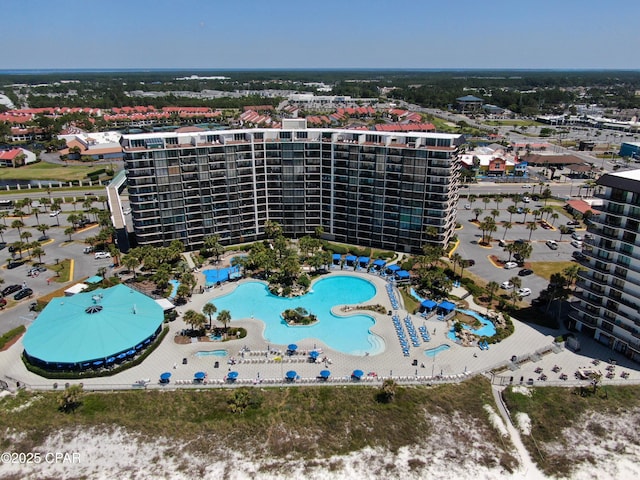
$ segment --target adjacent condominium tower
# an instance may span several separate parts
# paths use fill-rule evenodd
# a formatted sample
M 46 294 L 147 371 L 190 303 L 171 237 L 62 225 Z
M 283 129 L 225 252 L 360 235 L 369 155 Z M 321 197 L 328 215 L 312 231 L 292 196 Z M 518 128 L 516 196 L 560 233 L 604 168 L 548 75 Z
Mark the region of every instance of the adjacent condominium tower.
M 452 238 L 455 227 L 460 167 L 457 148 L 464 142 L 461 135 L 425 133 L 381 133 L 360 130 L 306 129 L 303 119 L 285 123 L 283 129 L 257 129 L 123 135 L 122 142 L 134 231 L 138 243 L 144 245 L 167 245 L 174 240 L 181 240 L 189 250 L 200 247 L 205 237 L 216 234 L 224 245 L 252 241 L 264 237 L 264 223 L 269 220 L 280 224 L 286 236 L 296 237 L 314 233 L 317 227 L 322 227 L 324 238 L 353 244 L 418 253 L 424 244 L 430 242 L 445 245 Z
M 594 237 L 585 244 L 584 252 L 586 259 L 581 263 L 588 269 L 580 273 L 570 318 L 572 327 L 636 361 L 640 361 L 640 169 L 603 175 L 596 183 L 604 188 L 602 195 L 604 202 L 601 213 L 593 218 L 589 231 Z

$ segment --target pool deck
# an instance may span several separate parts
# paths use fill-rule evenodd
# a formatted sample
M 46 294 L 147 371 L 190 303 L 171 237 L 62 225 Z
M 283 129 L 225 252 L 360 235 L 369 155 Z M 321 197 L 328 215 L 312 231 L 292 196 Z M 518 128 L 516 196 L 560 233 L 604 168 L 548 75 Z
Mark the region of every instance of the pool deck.
M 509 338 L 485 350 L 457 345 L 447 338 L 448 325 L 434 318 L 425 320 L 416 315 L 412 316 L 415 328 L 425 324 L 432 339 L 418 348 L 411 347 L 409 357 L 404 357 L 390 315 L 367 312 L 377 319 L 372 331 L 384 339 L 386 347 L 381 354 L 354 356 L 332 350 L 317 339 L 307 339 L 297 343 L 298 354 L 286 356 L 286 345 L 268 344 L 263 337 L 264 322 L 253 319 L 232 319 L 231 325 L 245 327 L 248 331 L 247 338 L 227 341 L 197 342 L 185 345 L 175 344 L 174 337 L 187 327 L 181 316 L 169 324 L 169 334 L 158 347 L 142 364 L 110 377 L 81 379 L 85 389 L 105 390 L 139 388 L 135 383 L 148 378 L 147 388 L 201 388 L 211 386 L 229 386 L 223 380 L 231 369 L 240 373 L 234 385 L 250 385 L 259 383 L 264 386 L 290 384 L 284 381 L 286 371 L 295 370 L 300 378 L 295 384 L 349 383 L 352 371 L 358 368 L 366 373 L 363 382 L 378 386 L 383 379 L 391 377 L 400 383 L 430 383 L 462 381 L 470 375 L 483 374 L 493 377 L 494 383 L 527 383 L 530 378 L 535 385 L 565 385 L 588 384 L 574 379 L 574 372 L 581 368 L 594 368 L 606 375 L 607 360 L 615 359 L 614 378 L 603 377 L 603 384 L 640 383 L 640 366 L 592 340 L 580 338 L 582 349 L 577 353 L 554 345 L 554 339 L 560 332 L 528 325 L 514 319 L 515 331 Z M 44 379 L 26 370 L 19 357 L 23 349 L 21 340 L 0 354 L 0 376 L 13 390 L 19 382 L 29 388 L 51 390 L 56 382 L 61 386 L 68 381 Z M 187 304 L 178 308 L 180 314 L 190 309 L 201 311 L 204 304 L 232 291 L 241 283 L 252 279 L 223 285 L 194 295 Z M 381 304 L 391 309 L 390 302 L 385 288 L 386 280 L 374 274 L 332 269 L 330 275 L 353 275 L 375 283 L 377 294 L 365 304 Z M 227 349 L 229 357 L 195 356 L 197 351 Z M 319 359 L 327 358 L 326 362 L 310 363 L 307 353 L 315 348 L 323 349 Z M 443 344 L 452 345 L 449 349 L 429 358 L 423 352 Z M 193 385 L 192 381 L 197 370 L 207 372 L 206 384 Z M 159 377 L 162 372 L 172 372 L 169 385 L 159 385 Z M 319 372 L 325 369 L 332 371 L 328 382 L 318 380 Z M 487 309 L 475 305 L 471 297 L 466 297 L 470 309 L 485 313 Z M 403 309 L 402 298 L 396 290 L 400 305 L 398 314 L 402 320 L 408 313 Z M 464 298 L 466 291 L 458 286 L 451 294 Z M 498 376 L 491 375 L 490 370 L 500 366 L 505 367 Z M 619 374 L 627 371 L 630 377 L 623 379 Z M 559 380 L 562 373 L 568 374 L 568 380 Z M 548 380 L 540 380 L 539 368 Z M 518 357 L 518 363 L 509 361 L 514 355 Z M 599 366 L 592 363 L 593 359 L 601 360 Z M 556 365 L 562 369 L 556 372 L 551 371 Z M 237 362 L 232 365 L 228 363 L 232 358 Z M 217 360 L 220 368 L 213 368 Z M 333 310 L 340 314 L 338 305 Z

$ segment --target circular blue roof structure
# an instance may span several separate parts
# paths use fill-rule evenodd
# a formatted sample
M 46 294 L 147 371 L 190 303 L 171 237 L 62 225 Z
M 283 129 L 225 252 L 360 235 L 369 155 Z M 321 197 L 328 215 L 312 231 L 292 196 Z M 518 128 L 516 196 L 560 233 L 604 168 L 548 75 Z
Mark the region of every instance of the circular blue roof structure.
M 32 363 L 41 364 L 48 368 L 62 369 L 73 368 L 95 368 L 101 362 L 108 364 L 131 357 L 144 348 L 160 333 L 164 317 L 162 308 L 156 301 L 145 295 L 124 285 L 118 285 L 107 289 L 100 289 L 67 297 L 57 297 L 51 300 L 28 329 L 23 339 L 23 345 L 27 356 Z

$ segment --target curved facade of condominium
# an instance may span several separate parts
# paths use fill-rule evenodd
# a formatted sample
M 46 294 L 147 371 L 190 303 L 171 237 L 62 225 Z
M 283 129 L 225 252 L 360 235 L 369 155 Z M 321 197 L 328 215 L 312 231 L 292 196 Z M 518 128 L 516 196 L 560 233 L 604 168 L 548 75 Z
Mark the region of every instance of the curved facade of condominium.
M 217 234 L 223 244 L 246 242 L 264 237 L 264 225 L 267 220 L 280 223 L 286 236 L 297 237 L 314 233 L 316 227 L 323 227 L 325 239 L 391 250 L 419 252 L 425 243 L 436 242 L 444 245 L 451 239 L 455 228 L 460 166 L 457 147 L 465 141 L 461 135 L 411 132 L 386 133 L 358 130 L 309 129 L 303 128 L 227 130 L 180 133 L 158 133 L 123 135 L 122 141 L 134 231 L 140 245 L 167 245 L 174 240 L 181 240 L 188 250 L 201 247 L 204 237 Z M 428 227 L 436 227 L 438 237 L 426 235 L 435 232 Z

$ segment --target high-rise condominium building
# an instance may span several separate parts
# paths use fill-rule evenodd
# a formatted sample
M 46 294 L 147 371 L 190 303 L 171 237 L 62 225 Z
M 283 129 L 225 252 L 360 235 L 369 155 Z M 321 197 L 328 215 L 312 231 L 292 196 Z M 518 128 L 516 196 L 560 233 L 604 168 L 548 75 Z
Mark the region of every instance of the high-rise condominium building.
M 613 349 L 626 355 L 636 361 L 640 360 L 640 169 L 604 175 L 596 182 L 601 188 L 604 202 L 601 213 L 593 218 L 589 230 L 594 238 L 586 240 L 584 251 L 586 258 L 582 263 L 587 269 L 579 274 L 574 302 L 570 314 L 571 326 Z
M 123 135 L 122 141 L 134 231 L 139 244 L 167 245 L 174 240 L 181 240 L 189 250 L 200 247 L 205 237 L 216 234 L 224 245 L 252 241 L 263 237 L 265 221 L 280 223 L 286 236 L 297 237 L 313 233 L 322 226 L 324 237 L 341 242 L 418 253 L 424 244 L 430 242 L 444 245 L 452 238 L 455 227 L 460 165 L 457 148 L 464 142 L 461 135 L 422 133 L 380 133 L 369 131 L 324 129 L 308 129 L 299 119 L 280 129 L 259 129 Z

